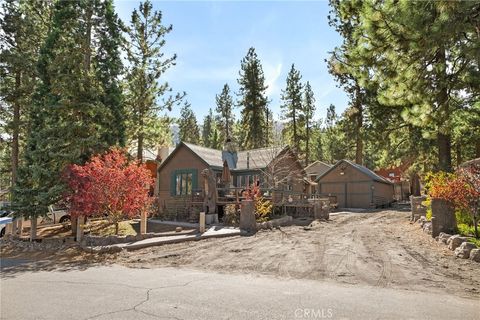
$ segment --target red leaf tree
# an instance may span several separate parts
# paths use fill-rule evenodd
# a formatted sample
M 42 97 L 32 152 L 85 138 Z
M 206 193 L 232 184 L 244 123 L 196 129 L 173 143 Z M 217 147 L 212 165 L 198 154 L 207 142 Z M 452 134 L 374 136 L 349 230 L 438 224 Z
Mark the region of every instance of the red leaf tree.
M 448 174 L 442 173 L 438 174 L 431 180 L 429 193 L 431 197 L 443 199 L 452 203 L 455 207 L 469 211 L 472 217 L 475 231 L 475 237 L 479 238 L 478 229 L 478 222 L 480 206 L 480 166 L 475 164 L 461 168 L 454 174 Z
M 154 182 L 150 172 L 145 166 L 134 162 L 129 162 L 123 150 L 115 148 L 104 154 L 95 156 L 84 165 L 72 165 L 66 170 L 65 178 L 71 190 L 65 197 L 72 217 L 85 216 L 98 216 L 106 214 L 111 223 L 115 223 L 115 230 L 118 235 L 118 224 L 122 219 L 135 217 L 148 210 L 152 202 L 148 194 L 150 185 Z

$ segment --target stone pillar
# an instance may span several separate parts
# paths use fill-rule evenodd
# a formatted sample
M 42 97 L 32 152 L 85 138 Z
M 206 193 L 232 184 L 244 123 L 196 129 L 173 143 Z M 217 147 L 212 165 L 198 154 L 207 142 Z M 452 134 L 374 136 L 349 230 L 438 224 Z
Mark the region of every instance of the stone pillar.
M 257 232 L 256 231 L 256 223 L 254 207 L 254 201 L 252 200 L 245 200 L 241 202 L 240 221 L 240 230 L 249 234 Z
M 426 217 L 426 213 L 427 209 L 422 203 L 426 200 L 426 196 L 412 196 L 410 197 L 411 203 L 411 211 L 412 209 L 411 221 L 415 221 L 419 219 L 421 216 Z
M 30 225 L 30 241 L 34 241 L 37 237 L 37 219 L 36 217 L 32 217 L 30 220 L 31 224 Z
M 457 226 L 455 214 L 455 209 L 453 205 L 445 200 L 441 199 L 432 199 L 431 203 L 432 213 L 432 237 L 437 237 L 441 231 L 448 234 L 455 234 L 457 230 Z
M 199 221 L 199 231 L 200 233 L 204 233 L 205 231 L 205 212 L 200 212 Z
M 84 217 L 82 216 L 78 216 L 76 220 L 76 240 L 77 242 L 81 242 L 83 240 L 84 224 Z
M 5 236 L 11 236 L 13 232 L 13 222 L 9 223 L 8 222 L 5 226 Z
M 141 214 L 140 227 L 140 233 L 142 234 L 146 234 L 147 232 L 147 214 L 144 210 Z

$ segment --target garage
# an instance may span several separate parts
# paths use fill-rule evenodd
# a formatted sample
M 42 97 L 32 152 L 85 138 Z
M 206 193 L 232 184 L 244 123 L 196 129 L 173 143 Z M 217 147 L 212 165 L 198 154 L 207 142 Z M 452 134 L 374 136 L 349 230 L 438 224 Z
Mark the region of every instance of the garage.
M 318 182 L 317 193 L 320 196 L 326 196 L 336 199 L 339 208 L 370 208 L 383 207 L 392 203 L 394 191 L 392 183 L 365 167 L 354 163 L 348 160 L 340 160 L 331 168 L 315 180 Z

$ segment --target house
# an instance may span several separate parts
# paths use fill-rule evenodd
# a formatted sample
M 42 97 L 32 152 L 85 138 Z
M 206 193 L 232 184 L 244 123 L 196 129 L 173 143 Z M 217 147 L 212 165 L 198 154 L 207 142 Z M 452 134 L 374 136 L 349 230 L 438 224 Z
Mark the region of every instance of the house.
M 347 160 L 340 160 L 331 168 L 317 178 L 317 195 L 332 197 L 337 201 L 338 207 L 343 208 L 368 208 L 384 206 L 388 205 L 393 202 L 393 184 L 389 181 L 363 166 L 359 165 Z
M 307 193 L 310 195 L 316 194 L 317 183 L 315 182 L 318 177 L 322 175 L 332 167 L 332 165 L 326 163 L 321 161 L 316 161 L 304 168 L 306 175 L 306 183 L 308 184 L 307 189 Z
M 235 161 L 228 166 L 232 159 L 225 156 L 229 151 L 212 149 L 188 143 L 180 142 L 177 146 L 159 166 L 158 170 L 156 192 L 159 202 L 159 209 L 161 214 L 170 214 L 169 218 L 193 220 L 200 210 L 205 210 L 204 200 L 206 191 L 205 172 L 213 174 L 218 194 L 215 195 L 216 206 L 215 210 L 221 219 L 223 212 L 223 206 L 241 196 L 241 191 L 258 182 L 262 190 L 280 189 L 303 194 L 305 187 L 303 179 L 304 171 L 295 153 L 288 147 L 272 147 L 241 151 L 231 151 L 235 156 Z M 230 176 L 229 181 L 225 182 L 223 177 L 226 165 Z
M 407 178 L 406 172 L 412 162 L 405 162 L 399 166 L 386 168 L 381 168 L 375 171 L 375 173 L 389 181 L 394 184 L 394 196 L 395 200 L 399 201 L 404 200 L 408 200 L 411 193 L 410 187 L 410 183 Z

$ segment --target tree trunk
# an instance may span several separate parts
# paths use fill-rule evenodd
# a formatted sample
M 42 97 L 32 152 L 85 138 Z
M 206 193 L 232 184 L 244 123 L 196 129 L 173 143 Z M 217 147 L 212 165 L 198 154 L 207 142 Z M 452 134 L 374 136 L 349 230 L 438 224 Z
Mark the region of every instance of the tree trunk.
M 410 184 L 411 194 L 414 196 L 421 196 L 420 185 L 419 177 L 417 173 L 413 173 L 411 176 L 410 180 Z
M 12 134 L 12 139 L 11 162 L 11 184 L 13 188 L 16 184 L 19 158 L 19 141 L 20 119 L 20 105 L 17 100 L 13 105 L 13 111 Z M 21 80 L 21 73 L 17 71 L 15 78 L 15 84 L 16 90 L 20 90 Z
M 91 60 L 91 36 L 92 22 L 92 18 L 93 12 L 91 6 L 89 6 L 86 13 L 86 23 L 87 23 L 85 40 L 84 47 L 84 70 L 88 72 L 90 70 Z
M 137 143 L 137 159 L 140 163 L 143 162 L 143 134 L 141 134 L 138 136 Z
M 456 152 L 456 159 L 457 169 L 461 165 L 463 161 L 462 156 L 462 150 L 460 141 L 458 141 L 455 148 Z
M 119 229 L 119 222 L 115 222 L 115 235 L 118 235 Z
M 355 99 L 356 119 L 355 123 L 356 139 L 356 147 L 355 162 L 360 165 L 363 165 L 363 139 L 362 135 L 363 121 L 363 108 L 360 99 L 360 94 L 361 94 L 359 85 L 357 84 L 355 89 L 356 95 Z
M 30 230 L 30 240 L 31 242 L 35 240 L 37 237 L 37 219 L 36 217 L 32 217 L 30 221 L 31 221 Z
M 441 171 L 452 172 L 451 149 L 451 140 L 450 129 L 448 126 L 450 115 L 448 90 L 445 84 L 443 84 L 438 93 L 437 100 L 439 107 L 438 114 L 440 115 L 437 121 L 439 127 L 437 135 L 438 159 L 438 169 Z M 438 59 L 438 64 L 441 68 L 439 78 L 445 82 L 447 82 L 445 49 L 441 46 L 438 51 L 437 57 Z
M 439 133 L 437 134 L 438 156 L 439 166 L 438 166 L 440 171 L 450 172 L 452 171 L 451 152 L 451 136 L 448 134 Z
M 309 119 L 306 119 L 307 124 L 306 125 L 306 135 L 305 139 L 306 145 L 305 154 L 306 152 L 305 165 L 308 166 L 309 164 L 309 158 L 310 148 L 309 144 L 310 138 L 310 128 L 308 123 L 309 121 Z

